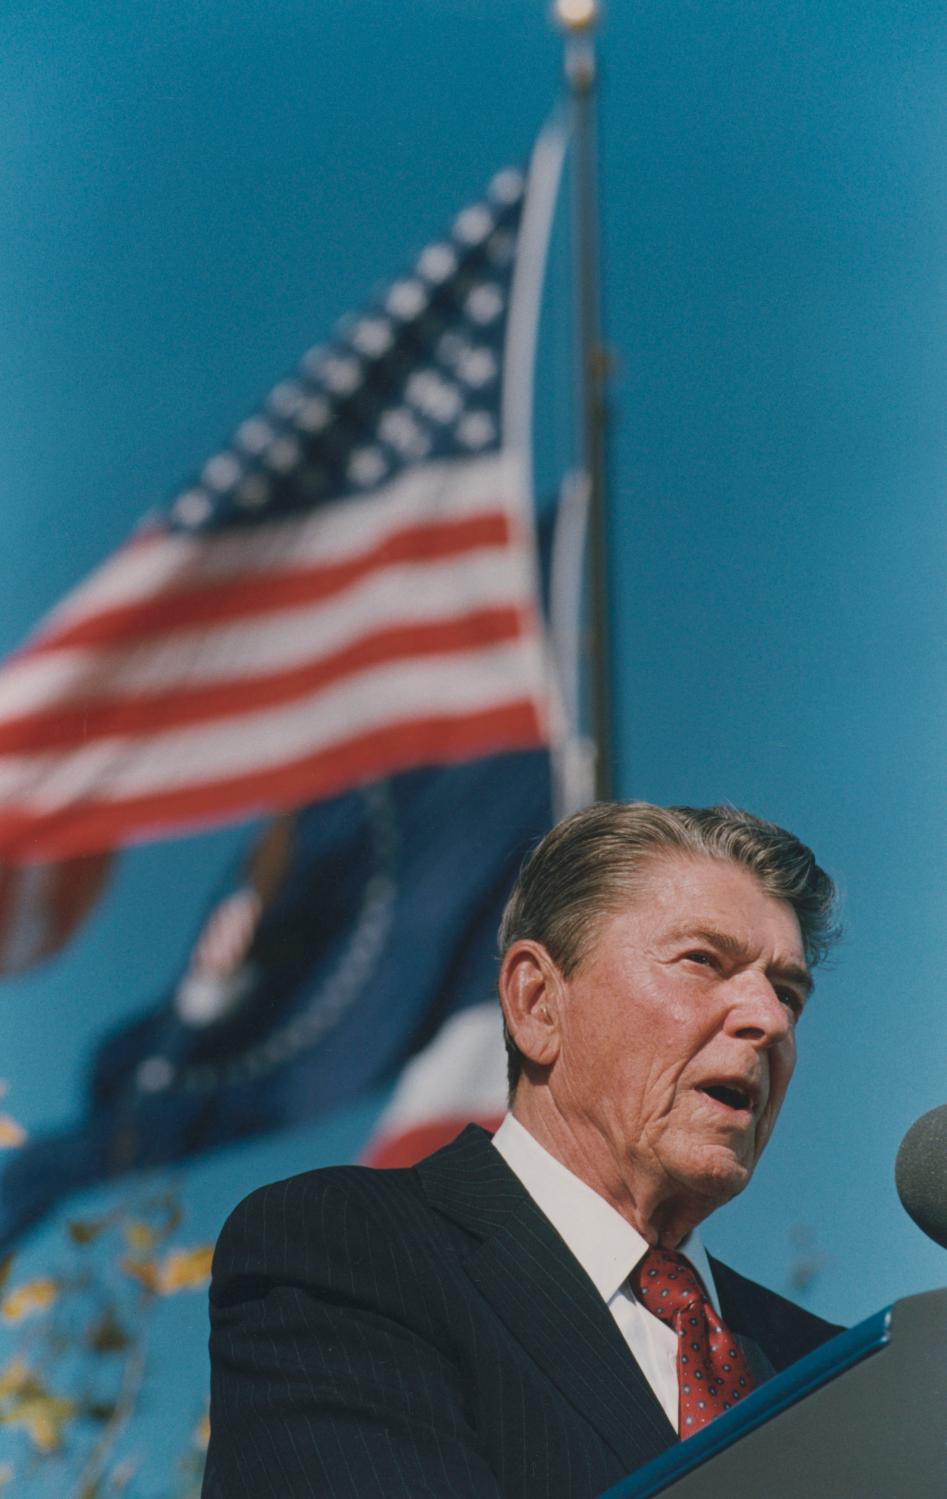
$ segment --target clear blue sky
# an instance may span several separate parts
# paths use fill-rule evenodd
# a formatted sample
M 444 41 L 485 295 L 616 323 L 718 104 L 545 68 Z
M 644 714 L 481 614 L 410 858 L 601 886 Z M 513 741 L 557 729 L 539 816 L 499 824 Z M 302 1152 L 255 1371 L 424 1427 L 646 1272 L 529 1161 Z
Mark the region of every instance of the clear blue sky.
M 712 1249 L 784 1290 L 795 1228 L 808 1224 L 826 1261 L 808 1304 L 836 1320 L 856 1321 L 897 1296 L 945 1282 L 945 1259 L 900 1212 L 893 1186 L 893 1155 L 908 1123 L 947 1096 L 943 939 L 945 877 L 947 338 L 947 16 L 936 0 L 726 0 L 611 5 L 601 40 L 606 329 L 617 356 L 611 462 L 612 598 L 621 795 L 697 803 L 728 799 L 791 826 L 811 843 L 843 887 L 847 937 L 800 1030 L 801 1065 L 770 1152 L 749 1192 L 707 1228 Z M 12 648 L 45 610 L 186 478 L 312 342 L 442 228 L 498 167 L 522 159 L 556 95 L 560 48 L 540 0 L 219 0 L 8 3 L 0 23 L 0 219 L 1 648 Z M 158 993 L 182 960 L 201 904 L 243 832 L 134 852 L 91 924 L 66 958 L 0 992 L 0 1051 L 10 1110 L 36 1130 L 76 1110 L 90 1038 Z M 246 1186 L 356 1150 L 380 1098 L 321 1127 L 223 1155 L 182 1175 L 193 1238 L 209 1237 Z M 141 1441 L 161 1490 L 162 1454 L 184 1443 L 205 1382 L 203 1299 L 169 1306 L 155 1344 L 156 1387 Z M 569 379 L 558 358 L 543 360 L 537 436 L 544 480 L 569 457 Z M 545 341 L 555 356 L 564 347 L 566 272 L 560 255 L 551 268 Z M 56 1234 L 39 1234 L 23 1263 L 40 1271 Z

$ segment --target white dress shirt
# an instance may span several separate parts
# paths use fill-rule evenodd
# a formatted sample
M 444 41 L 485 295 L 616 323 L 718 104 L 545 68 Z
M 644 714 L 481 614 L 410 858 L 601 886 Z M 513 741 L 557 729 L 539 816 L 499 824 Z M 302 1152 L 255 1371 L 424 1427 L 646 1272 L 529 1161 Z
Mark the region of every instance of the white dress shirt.
M 646 1309 L 628 1286 L 629 1275 L 650 1246 L 608 1202 L 558 1161 L 509 1113 L 492 1139 L 495 1147 L 585 1271 L 604 1300 L 624 1340 L 643 1371 L 675 1430 L 678 1426 L 677 1335 Z M 709 1263 L 697 1232 L 693 1231 L 679 1246 L 701 1278 L 718 1313 L 717 1296 Z

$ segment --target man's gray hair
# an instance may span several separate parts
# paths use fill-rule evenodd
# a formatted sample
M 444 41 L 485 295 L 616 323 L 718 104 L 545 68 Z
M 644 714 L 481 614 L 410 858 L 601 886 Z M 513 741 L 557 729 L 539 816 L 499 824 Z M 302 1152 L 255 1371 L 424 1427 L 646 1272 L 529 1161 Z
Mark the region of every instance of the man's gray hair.
M 501 955 L 516 941 L 530 938 L 542 944 L 567 978 L 576 968 L 592 944 L 600 919 L 619 912 L 646 887 L 650 863 L 668 855 L 706 857 L 734 862 L 752 872 L 766 893 L 789 904 L 798 918 L 805 955 L 810 966 L 822 961 L 839 935 L 836 888 L 830 877 L 819 867 L 810 849 L 792 834 L 745 811 L 724 804 L 707 808 L 661 807 L 645 802 L 600 802 L 575 813 L 554 827 L 526 859 L 506 906 L 498 933 Z M 521 1059 L 512 1037 L 506 1034 L 511 1093 L 519 1076 Z

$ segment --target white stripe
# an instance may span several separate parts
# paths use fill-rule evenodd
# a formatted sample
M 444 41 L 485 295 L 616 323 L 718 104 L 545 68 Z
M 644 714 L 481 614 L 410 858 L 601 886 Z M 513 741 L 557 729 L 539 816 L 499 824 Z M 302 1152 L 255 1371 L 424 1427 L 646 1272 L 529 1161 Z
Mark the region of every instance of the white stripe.
M 403 1070 L 391 1100 L 375 1128 L 374 1137 L 394 1135 L 440 1118 L 503 1115 L 506 1108 L 506 1063 L 499 1003 L 473 1006 L 448 1020 L 430 1043 Z
M 502 509 L 514 518 L 524 505 L 522 461 L 510 453 L 500 453 L 478 458 L 435 463 L 409 470 L 366 498 L 353 498 L 297 517 L 207 536 L 170 535 L 144 539 L 121 550 L 64 600 L 40 628 L 39 637 L 106 609 L 139 603 L 171 586 L 240 578 L 287 568 L 297 571 L 311 565 L 337 563 L 370 549 L 409 525 L 471 517 L 488 509 Z
M 535 640 L 528 638 L 495 647 L 391 664 L 362 672 L 275 711 L 271 708 L 215 723 L 149 736 L 146 740 L 112 739 L 87 746 L 65 757 L 53 753 L 0 760 L 0 800 L 28 805 L 37 815 L 59 809 L 79 798 L 108 802 L 276 768 L 388 726 L 434 715 L 465 717 L 533 696 L 541 713 L 543 697 L 542 657 Z
M 382 569 L 330 599 L 269 615 L 251 616 L 160 635 L 143 642 L 116 648 L 65 648 L 12 661 L 0 679 L 0 722 L 55 706 L 120 696 L 273 674 L 319 660 L 378 630 L 460 617 L 477 608 L 513 606 L 526 610 L 532 624 L 532 599 L 526 558 L 521 550 L 502 547 L 433 562 L 422 562 Z

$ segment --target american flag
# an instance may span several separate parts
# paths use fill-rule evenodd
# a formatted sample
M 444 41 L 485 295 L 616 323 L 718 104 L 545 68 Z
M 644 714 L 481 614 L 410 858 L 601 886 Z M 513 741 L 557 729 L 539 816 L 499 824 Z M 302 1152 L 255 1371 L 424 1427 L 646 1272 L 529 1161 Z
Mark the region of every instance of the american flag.
M 550 736 L 548 681 L 537 599 L 530 499 L 528 412 L 537 296 L 562 143 L 542 137 L 528 178 L 509 169 L 362 314 L 345 320 L 327 345 L 313 349 L 161 515 L 150 517 L 126 546 L 72 593 L 0 671 L 0 859 L 8 871 L 105 852 L 123 844 L 309 802 L 401 770 L 545 744 Z

